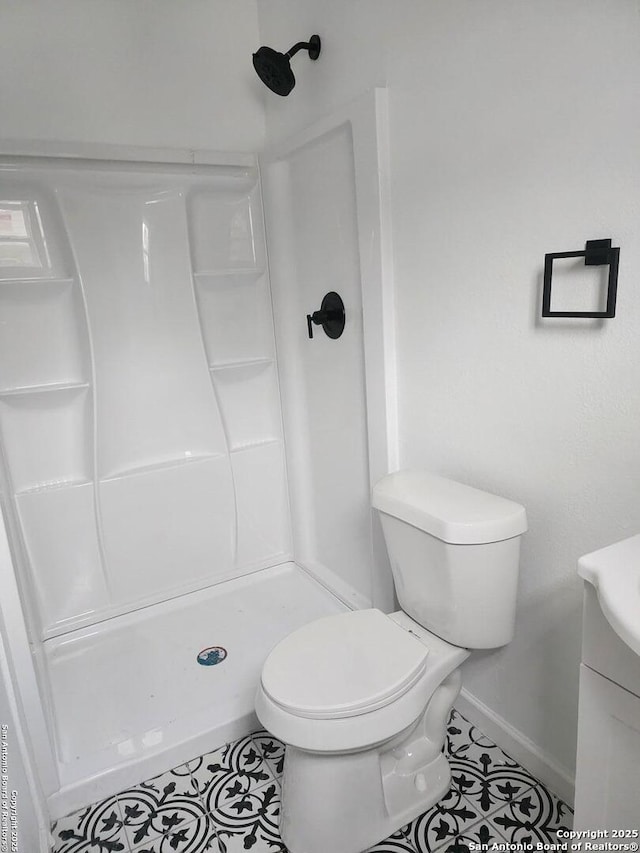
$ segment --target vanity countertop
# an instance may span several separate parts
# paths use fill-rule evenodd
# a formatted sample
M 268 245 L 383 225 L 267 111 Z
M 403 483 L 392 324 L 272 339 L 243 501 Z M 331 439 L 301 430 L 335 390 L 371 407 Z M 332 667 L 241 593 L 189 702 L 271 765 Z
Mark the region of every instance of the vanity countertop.
M 615 632 L 636 655 L 640 655 L 640 534 L 629 538 L 584 556 L 578 561 L 578 574 L 595 588 L 602 612 Z

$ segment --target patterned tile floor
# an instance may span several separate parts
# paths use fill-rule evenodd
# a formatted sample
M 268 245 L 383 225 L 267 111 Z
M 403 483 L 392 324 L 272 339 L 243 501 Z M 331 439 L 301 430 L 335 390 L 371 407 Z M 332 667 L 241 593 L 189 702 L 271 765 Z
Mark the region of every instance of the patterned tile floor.
M 262 730 L 58 821 L 52 826 L 55 843 L 52 853 L 236 853 L 249 850 L 253 853 L 286 853 L 278 834 L 280 786 L 284 755 L 284 745 Z M 557 829 L 571 829 L 572 810 L 454 710 L 449 720 L 445 749 L 452 768 L 452 785 L 446 796 L 435 806 L 389 838 L 370 849 L 370 853 L 468 853 L 470 843 L 517 842 L 521 843 L 554 842 Z

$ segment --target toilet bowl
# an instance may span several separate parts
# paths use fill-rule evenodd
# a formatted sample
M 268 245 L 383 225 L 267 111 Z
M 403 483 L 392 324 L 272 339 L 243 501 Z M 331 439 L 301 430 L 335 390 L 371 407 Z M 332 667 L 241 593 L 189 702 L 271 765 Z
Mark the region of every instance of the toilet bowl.
M 520 535 L 527 529 L 524 509 L 518 504 L 424 472 L 404 471 L 386 477 L 374 488 L 373 503 L 380 513 L 401 611 L 387 615 L 373 608 L 321 618 L 302 627 L 277 644 L 265 661 L 256 698 L 256 712 L 264 727 L 286 744 L 280 825 L 282 840 L 291 853 L 361 853 L 428 809 L 449 789 L 451 772 L 442 750 L 448 716 L 461 687 L 460 666 L 474 648 L 489 648 L 508 642 L 513 632 Z
M 460 688 L 459 667 L 469 653 L 429 633 L 402 612 L 389 615 L 373 608 L 319 619 L 293 632 L 271 652 L 264 668 L 256 700 L 256 711 L 265 728 L 286 743 L 281 835 L 289 851 L 362 851 L 425 811 L 425 794 L 438 798 L 447 791 L 451 777 L 448 764 L 441 752 L 447 716 Z

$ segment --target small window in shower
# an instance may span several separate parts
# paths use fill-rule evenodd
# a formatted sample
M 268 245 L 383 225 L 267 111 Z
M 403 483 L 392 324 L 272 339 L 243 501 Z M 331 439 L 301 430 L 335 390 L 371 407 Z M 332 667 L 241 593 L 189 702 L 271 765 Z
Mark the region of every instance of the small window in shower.
M 38 206 L 35 201 L 0 200 L 0 277 L 23 277 L 25 273 L 40 274 L 51 266 Z

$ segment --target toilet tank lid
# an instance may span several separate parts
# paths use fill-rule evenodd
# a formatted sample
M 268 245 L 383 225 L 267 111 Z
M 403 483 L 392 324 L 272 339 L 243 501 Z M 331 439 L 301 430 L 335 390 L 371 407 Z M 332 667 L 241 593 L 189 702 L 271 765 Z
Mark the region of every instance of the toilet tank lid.
M 453 544 L 481 544 L 505 540 L 523 534 L 527 529 L 527 521 L 524 507 L 512 501 L 421 470 L 410 469 L 396 472 L 382 478 L 374 487 L 372 502 L 376 509 L 406 522 L 445 542 Z

